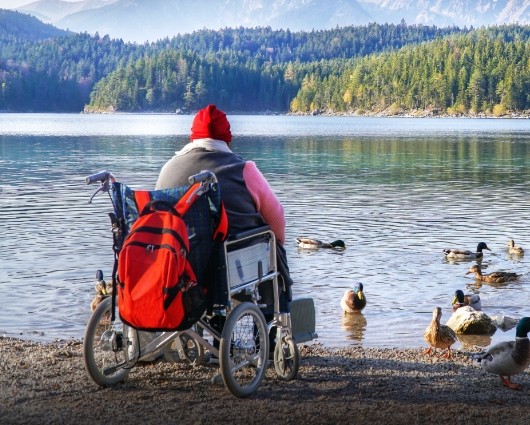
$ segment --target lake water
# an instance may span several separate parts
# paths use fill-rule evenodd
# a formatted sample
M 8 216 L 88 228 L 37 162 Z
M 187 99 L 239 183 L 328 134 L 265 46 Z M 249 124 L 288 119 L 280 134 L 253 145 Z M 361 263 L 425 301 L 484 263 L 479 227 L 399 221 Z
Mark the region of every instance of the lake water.
M 530 139 L 530 119 L 419 119 L 397 118 L 258 116 L 229 116 L 234 136 L 233 149 L 247 159 L 254 159 L 284 203 L 287 220 L 287 249 L 296 297 L 312 297 L 316 304 L 318 341 L 328 346 L 401 347 L 427 347 L 422 336 L 436 305 L 442 307 L 444 323 L 451 315 L 451 300 L 456 289 L 480 293 L 484 311 L 491 316 L 506 315 L 517 318 L 530 314 L 530 206 L 528 198 Z M 100 267 L 109 278 L 113 263 L 108 215 L 110 204 L 106 196 L 87 204 L 94 188 L 85 185 L 84 176 L 107 168 L 132 188 L 152 188 L 162 164 L 187 142 L 192 116 L 152 115 L 0 114 L 0 334 L 38 340 L 81 338 L 90 313 L 89 304 L 94 294 L 95 272 Z M 519 281 L 505 285 L 480 285 L 464 274 L 472 263 L 447 263 L 441 250 L 452 245 L 474 250 L 479 241 L 485 241 L 494 252 L 487 252 L 483 264 L 488 270 L 511 270 L 523 275 Z M 363 282 L 368 303 L 362 315 L 343 316 L 339 303 L 342 293 L 356 281 Z M 344 251 L 302 251 L 296 246 L 295 238 L 303 234 L 327 241 L 342 238 L 348 247 Z M 514 329 L 488 337 L 462 339 L 454 348 L 514 339 Z M 510 238 L 529 250 L 526 258 L 509 258 L 505 245 Z

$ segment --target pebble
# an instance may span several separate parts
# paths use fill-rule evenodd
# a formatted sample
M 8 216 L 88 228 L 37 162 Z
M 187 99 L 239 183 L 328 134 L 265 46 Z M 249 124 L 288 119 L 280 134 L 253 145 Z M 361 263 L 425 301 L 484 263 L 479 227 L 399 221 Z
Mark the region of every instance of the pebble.
M 235 398 L 224 385 L 212 385 L 211 380 L 219 371 L 218 366 L 202 365 L 191 368 L 188 364 L 159 361 L 136 366 L 125 381 L 109 388 L 99 388 L 90 378 L 84 368 L 81 341 L 60 341 L 52 343 L 40 343 L 9 338 L 0 338 L 0 411 L 2 424 L 109 424 L 145 422 L 191 424 L 247 423 L 266 424 L 274 423 L 291 424 L 389 423 L 398 424 L 432 423 L 443 424 L 465 423 L 486 425 L 502 423 L 503 415 L 509 415 L 511 425 L 526 424 L 530 407 L 530 375 L 526 372 L 512 378 L 523 385 L 523 391 L 512 391 L 502 386 L 498 377 L 484 372 L 469 357 L 469 353 L 453 349 L 453 360 L 422 355 L 425 347 L 409 349 L 347 347 L 331 348 L 318 343 L 300 345 L 301 366 L 295 380 L 285 381 L 277 377 L 273 367 L 267 370 L 265 379 L 254 395 L 244 399 Z M 455 423 L 454 412 L 459 412 Z

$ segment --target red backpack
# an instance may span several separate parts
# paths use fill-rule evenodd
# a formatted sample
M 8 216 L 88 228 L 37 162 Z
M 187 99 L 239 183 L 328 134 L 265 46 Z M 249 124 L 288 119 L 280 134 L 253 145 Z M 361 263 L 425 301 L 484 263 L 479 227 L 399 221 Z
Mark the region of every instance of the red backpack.
M 171 331 L 187 329 L 200 319 L 206 308 L 206 294 L 204 289 L 198 286 L 196 276 L 188 259 L 189 247 L 187 227 L 182 217 L 194 200 L 191 189 L 174 206 L 164 201 L 150 201 L 145 205 L 124 241 L 118 260 L 118 296 L 119 314 L 122 321 L 139 330 L 160 331 Z

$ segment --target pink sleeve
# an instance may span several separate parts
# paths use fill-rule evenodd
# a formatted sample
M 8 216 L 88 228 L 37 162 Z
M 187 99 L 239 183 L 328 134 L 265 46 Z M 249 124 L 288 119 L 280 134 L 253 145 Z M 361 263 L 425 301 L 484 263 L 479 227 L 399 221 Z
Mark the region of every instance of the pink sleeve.
M 271 228 L 275 235 L 278 242 L 283 246 L 285 242 L 285 229 L 286 225 L 283 206 L 273 191 L 268 182 L 253 161 L 247 161 L 243 171 L 243 176 L 248 190 L 254 200 L 258 211 L 264 220 Z

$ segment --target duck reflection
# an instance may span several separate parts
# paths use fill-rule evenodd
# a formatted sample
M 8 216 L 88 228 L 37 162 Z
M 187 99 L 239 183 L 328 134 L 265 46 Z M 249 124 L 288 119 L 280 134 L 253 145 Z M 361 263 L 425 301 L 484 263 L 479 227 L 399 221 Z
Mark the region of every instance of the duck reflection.
M 458 339 L 461 343 L 463 349 L 482 348 L 488 347 L 492 341 L 492 335 L 486 334 L 482 334 L 478 335 L 474 334 L 464 334 L 458 333 L 457 336 Z
M 362 313 L 359 312 L 355 313 L 343 313 L 342 318 L 342 326 L 346 333 L 346 338 L 355 342 L 361 345 L 364 333 L 367 323 L 366 319 Z
M 512 254 L 508 253 L 507 252 L 506 257 L 507 260 L 512 262 L 513 263 L 522 263 L 524 260 L 524 256 L 519 254 Z
M 475 282 L 471 284 L 467 284 L 466 287 L 472 290 L 478 290 L 482 288 L 483 286 L 496 288 L 499 289 L 508 287 L 518 283 L 519 282 L 514 281 L 504 282 L 485 282 L 477 280 L 475 280 Z

